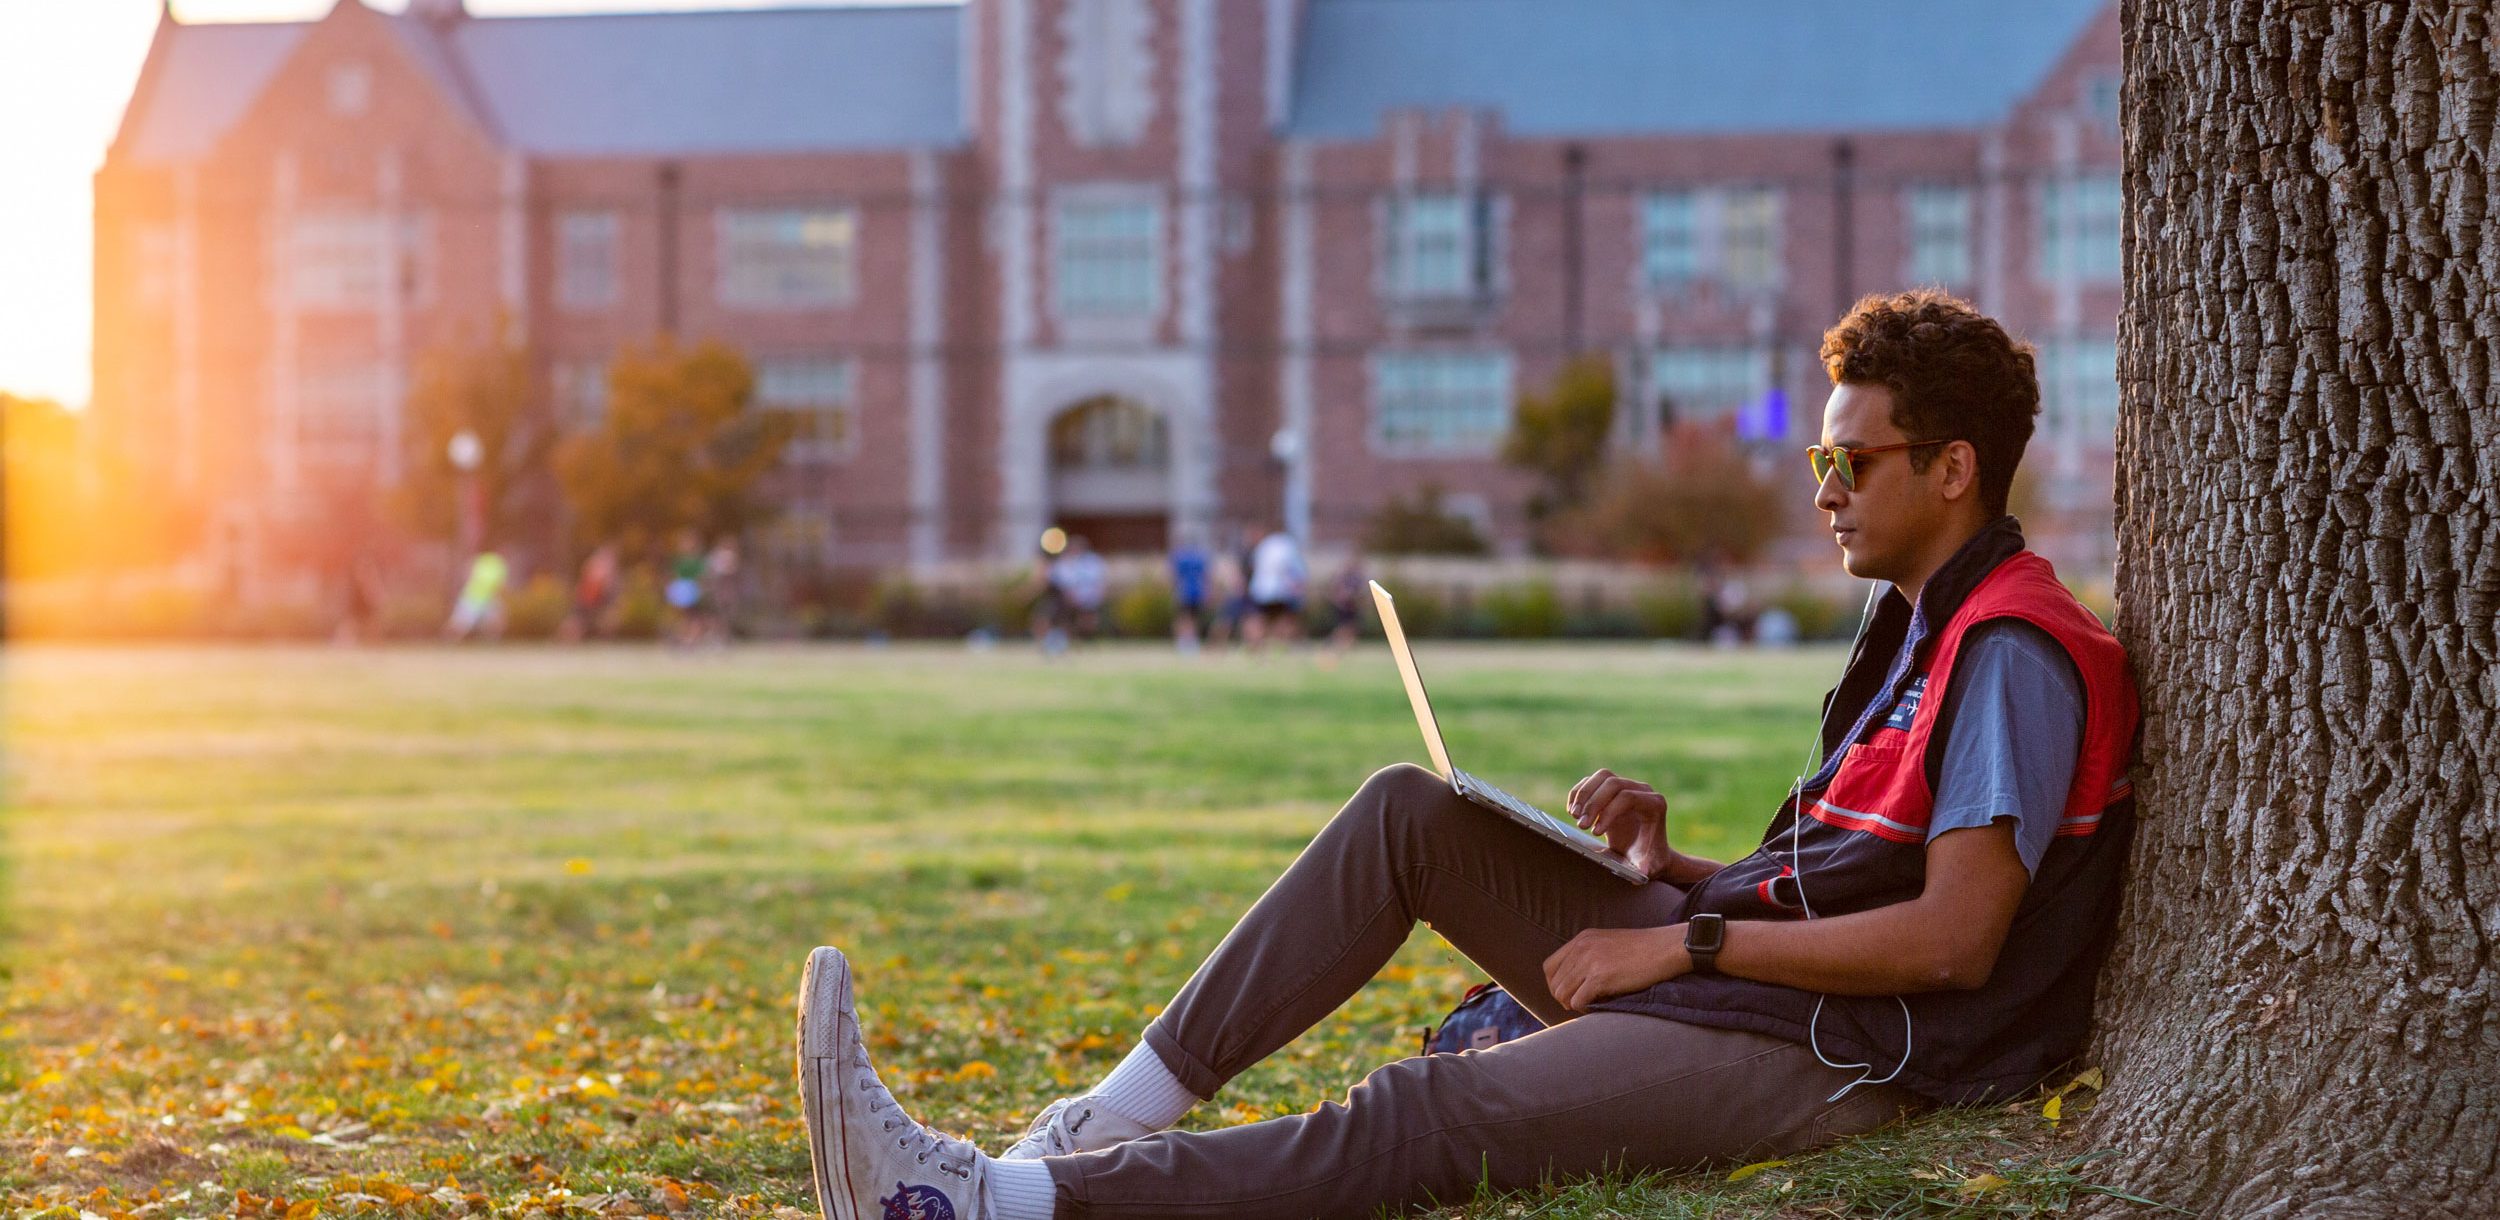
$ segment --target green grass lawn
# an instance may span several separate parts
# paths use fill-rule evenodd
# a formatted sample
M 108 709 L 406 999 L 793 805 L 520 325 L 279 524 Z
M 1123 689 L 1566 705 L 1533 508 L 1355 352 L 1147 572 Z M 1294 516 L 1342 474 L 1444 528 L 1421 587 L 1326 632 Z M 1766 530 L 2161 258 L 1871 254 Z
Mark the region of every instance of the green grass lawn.
M 1028 651 L 835 647 L 682 655 L 652 650 L 13 650 L 0 662 L 9 800 L 9 976 L 0 982 L 0 1211 L 163 1215 L 526 1212 L 765 1214 L 810 1206 L 788 1047 L 797 970 L 812 945 L 841 944 L 858 964 L 866 1025 L 888 1081 L 920 1117 L 998 1148 L 1045 1101 L 1097 1077 L 1365 774 L 1423 752 L 1384 651 L 1372 646 L 1331 672 L 1304 657 L 1180 659 L 1140 646 L 1042 664 Z M 1745 852 L 1809 745 L 1812 707 L 1841 661 L 1836 650 L 1748 656 L 1650 647 L 1492 648 L 1432 643 L 1425 654 L 1453 744 L 1472 769 L 1548 806 L 1597 765 L 1650 779 L 1669 795 L 1678 844 L 1723 859 Z M 1728 1183 L 1726 1170 L 1473 1202 L 1452 1215 L 1671 1216 L 2032 1210 L 2080 1188 L 2032 1103 L 1945 1115 Z M 1339 1013 L 1187 1120 L 1212 1127 L 1307 1109 L 1403 1054 L 1477 974 L 1421 930 L 1392 967 Z

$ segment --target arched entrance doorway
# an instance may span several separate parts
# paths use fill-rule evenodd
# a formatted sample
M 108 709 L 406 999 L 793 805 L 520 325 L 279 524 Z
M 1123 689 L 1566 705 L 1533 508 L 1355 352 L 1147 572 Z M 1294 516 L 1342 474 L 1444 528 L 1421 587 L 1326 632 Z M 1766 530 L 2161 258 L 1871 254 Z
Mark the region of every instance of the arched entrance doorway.
M 1171 505 L 1169 428 L 1164 418 L 1152 409 L 1122 396 L 1104 395 L 1078 402 L 1053 418 L 1049 427 L 1049 493 L 1052 519 L 1071 534 L 1086 536 L 1099 552 L 1161 551 L 1167 544 Z

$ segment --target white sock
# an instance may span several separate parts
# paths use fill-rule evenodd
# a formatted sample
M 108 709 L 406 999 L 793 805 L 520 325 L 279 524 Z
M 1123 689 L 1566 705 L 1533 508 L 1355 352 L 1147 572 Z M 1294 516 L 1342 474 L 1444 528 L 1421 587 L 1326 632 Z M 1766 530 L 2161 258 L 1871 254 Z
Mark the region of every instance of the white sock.
M 1151 1047 L 1141 1041 L 1092 1092 L 1108 1108 L 1148 1128 L 1159 1131 L 1173 1125 L 1201 1100 L 1183 1086 Z
M 1055 1203 L 1055 1186 L 1051 1173 L 1040 1160 L 1008 1161 L 986 1158 L 988 1162 L 984 1182 L 984 1214 L 987 1220 L 1052 1220 Z

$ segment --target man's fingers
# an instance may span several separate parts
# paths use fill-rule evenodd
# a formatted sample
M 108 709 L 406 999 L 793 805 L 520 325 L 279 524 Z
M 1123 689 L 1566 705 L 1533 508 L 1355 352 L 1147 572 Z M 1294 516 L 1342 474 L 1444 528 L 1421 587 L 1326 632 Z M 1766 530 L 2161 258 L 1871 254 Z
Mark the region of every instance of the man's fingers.
M 1567 809 L 1576 814 L 1596 786 L 1611 776 L 1612 772 L 1601 768 L 1576 783 L 1567 799 Z
M 1622 781 L 1608 773 L 1601 771 L 1606 777 L 1586 794 L 1579 807 L 1578 824 L 1584 829 L 1590 829 L 1598 824 L 1602 814 L 1620 789 Z

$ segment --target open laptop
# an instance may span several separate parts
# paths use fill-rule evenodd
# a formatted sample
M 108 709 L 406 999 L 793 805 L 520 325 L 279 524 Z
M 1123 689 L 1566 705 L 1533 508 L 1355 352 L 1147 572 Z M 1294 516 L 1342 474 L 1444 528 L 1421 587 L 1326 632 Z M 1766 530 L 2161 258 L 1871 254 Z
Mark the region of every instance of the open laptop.
M 1568 820 L 1555 817 L 1453 766 L 1389 593 L 1376 579 L 1368 585 L 1435 769 L 1461 796 L 1601 865 L 1616 876 L 1635 884 L 1647 883 L 1648 878 L 1625 859 L 1609 851 L 1603 841 L 1583 831 Z

